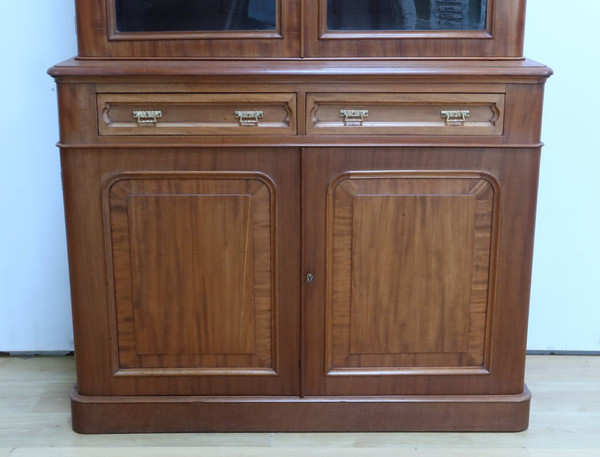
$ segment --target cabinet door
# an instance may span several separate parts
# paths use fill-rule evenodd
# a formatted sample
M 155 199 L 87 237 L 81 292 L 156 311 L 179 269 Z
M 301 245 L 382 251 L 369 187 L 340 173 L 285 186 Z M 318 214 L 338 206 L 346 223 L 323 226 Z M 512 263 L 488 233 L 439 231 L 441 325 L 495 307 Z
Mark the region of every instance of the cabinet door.
M 141 58 L 147 57 L 174 58 L 197 58 L 208 57 L 225 58 L 272 57 L 297 57 L 299 53 L 299 0 L 81 0 L 77 0 L 79 55 L 83 57 L 118 57 Z
M 267 394 L 298 395 L 298 366 L 299 302 L 298 279 L 299 247 L 299 211 L 298 152 L 293 150 L 268 151 L 232 150 L 132 150 L 112 151 L 67 151 L 64 158 L 65 180 L 71 192 L 67 192 L 67 212 L 71 219 L 81 215 L 103 228 L 101 238 L 96 238 L 97 229 L 82 230 L 82 225 L 74 225 L 70 237 L 74 283 L 75 332 L 88 331 L 77 360 L 83 375 L 79 386 L 80 394 L 220 395 Z M 103 282 L 107 291 L 95 295 L 93 306 L 82 295 L 87 290 L 98 289 Z M 98 261 L 104 244 L 105 261 Z M 99 370 L 92 369 L 101 360 Z
M 504 166 L 514 159 L 499 150 L 371 149 L 312 149 L 305 152 L 305 217 L 306 239 L 305 270 L 313 275 L 313 281 L 306 288 L 304 356 L 307 364 L 304 387 L 306 395 L 396 395 L 522 393 L 522 380 L 512 375 L 521 371 L 526 319 L 514 320 L 527 311 L 527 293 L 508 299 L 515 291 L 499 287 L 509 277 L 513 287 L 528 281 L 527 258 L 531 255 L 530 234 L 533 225 L 522 226 L 523 205 L 534 205 L 536 168 L 535 153 L 522 163 L 529 177 L 503 175 Z M 512 268 L 499 269 L 499 265 L 507 266 L 504 256 L 512 257 Z M 502 252 L 525 243 L 526 251 Z M 511 245 L 501 245 L 501 239 L 511 238 Z
M 304 4 L 305 24 L 305 51 L 307 57 L 477 57 L 518 57 L 522 55 L 522 24 L 525 0 L 306 0 Z

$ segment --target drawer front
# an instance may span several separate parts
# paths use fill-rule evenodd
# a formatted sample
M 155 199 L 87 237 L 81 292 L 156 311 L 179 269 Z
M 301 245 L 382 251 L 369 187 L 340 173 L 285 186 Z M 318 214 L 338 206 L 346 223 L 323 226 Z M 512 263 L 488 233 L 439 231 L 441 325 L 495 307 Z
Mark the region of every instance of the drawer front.
M 296 95 L 290 93 L 258 94 L 125 94 L 103 93 L 97 95 L 99 135 L 267 135 L 296 134 Z
M 307 134 L 312 135 L 438 135 L 475 135 L 498 136 L 503 135 L 504 101 L 504 94 L 486 93 L 463 94 L 447 93 L 380 93 L 376 94 L 364 93 L 331 94 L 315 93 L 307 96 Z

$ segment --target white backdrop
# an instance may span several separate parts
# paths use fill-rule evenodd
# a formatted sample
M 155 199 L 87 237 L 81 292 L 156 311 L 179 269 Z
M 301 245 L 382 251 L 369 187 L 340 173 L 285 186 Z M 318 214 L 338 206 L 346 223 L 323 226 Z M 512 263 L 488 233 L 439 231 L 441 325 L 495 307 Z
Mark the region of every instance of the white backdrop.
M 0 352 L 53 351 L 71 350 L 73 346 L 58 151 L 54 146 L 58 136 L 54 83 L 46 73 L 47 68 L 76 54 L 73 0 L 36 0 L 34 8 L 27 2 L 1 0 L 0 39 L 2 66 L 0 77 L 0 130 L 2 142 L 0 150 Z M 530 350 L 600 351 L 600 191 L 599 187 L 600 147 L 595 139 L 600 128 L 600 99 L 595 81 L 600 72 L 597 27 L 600 16 L 600 2 L 596 0 L 528 0 L 525 55 L 550 65 L 556 72 L 547 84 L 543 132 L 544 147 L 541 173 L 528 346 Z

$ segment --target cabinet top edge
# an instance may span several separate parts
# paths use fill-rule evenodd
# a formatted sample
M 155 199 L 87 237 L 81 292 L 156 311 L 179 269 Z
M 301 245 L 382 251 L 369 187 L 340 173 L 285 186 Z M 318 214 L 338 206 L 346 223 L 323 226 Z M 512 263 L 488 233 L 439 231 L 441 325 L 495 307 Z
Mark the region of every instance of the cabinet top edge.
M 199 60 L 195 61 L 183 60 L 84 60 L 73 58 L 49 68 L 48 72 L 53 78 L 74 77 L 90 78 L 121 77 L 225 77 L 301 77 L 314 77 L 343 78 L 348 76 L 373 78 L 398 77 L 429 77 L 500 78 L 532 78 L 537 80 L 549 78 L 553 72 L 549 67 L 529 59 L 509 60 L 319 60 L 298 59 L 284 60 Z

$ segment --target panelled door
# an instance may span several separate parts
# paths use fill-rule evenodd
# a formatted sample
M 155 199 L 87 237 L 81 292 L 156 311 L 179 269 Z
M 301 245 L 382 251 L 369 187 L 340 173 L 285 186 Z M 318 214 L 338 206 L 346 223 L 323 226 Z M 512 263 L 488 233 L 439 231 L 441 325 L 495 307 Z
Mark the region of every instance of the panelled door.
M 81 373 L 80 392 L 84 395 L 298 395 L 300 218 L 298 149 L 197 148 L 169 149 L 130 148 L 123 150 L 66 151 L 63 158 L 65 185 L 83 189 L 68 195 L 67 208 L 71 216 L 87 213 L 91 222 L 103 228 L 100 240 L 93 239 L 96 234 L 72 232 L 72 269 L 88 287 L 80 290 L 76 287 L 73 294 L 74 310 L 95 346 L 82 345 L 78 355 L 89 364 L 103 363 L 102 373 L 89 369 Z M 107 293 L 90 301 L 85 294 L 95 284 Z M 85 186 L 81 183 L 97 183 L 99 187 Z
M 519 394 L 519 386 L 510 386 L 509 374 L 493 371 L 493 364 L 510 363 L 511 351 L 494 351 L 493 329 L 496 315 L 506 311 L 496 308 L 495 297 L 500 226 L 501 184 L 491 165 L 502 153 L 489 151 L 480 153 L 479 165 L 469 150 L 341 148 L 304 150 L 304 176 L 310 176 L 304 186 L 305 270 L 313 279 L 305 288 L 304 332 L 303 349 L 305 359 L 303 385 L 304 395 L 363 395 L 476 394 L 513 389 Z

